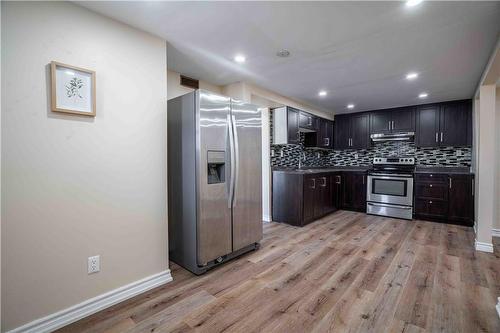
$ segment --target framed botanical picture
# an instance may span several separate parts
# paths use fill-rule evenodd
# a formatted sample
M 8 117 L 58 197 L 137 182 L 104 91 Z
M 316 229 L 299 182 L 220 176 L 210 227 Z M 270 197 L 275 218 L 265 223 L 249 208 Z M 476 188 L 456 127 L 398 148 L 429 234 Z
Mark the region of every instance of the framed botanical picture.
M 51 64 L 51 108 L 53 112 L 60 112 L 76 114 L 88 116 L 96 116 L 96 101 L 95 90 L 96 92 L 95 72 L 90 70 L 68 65 L 53 61 Z

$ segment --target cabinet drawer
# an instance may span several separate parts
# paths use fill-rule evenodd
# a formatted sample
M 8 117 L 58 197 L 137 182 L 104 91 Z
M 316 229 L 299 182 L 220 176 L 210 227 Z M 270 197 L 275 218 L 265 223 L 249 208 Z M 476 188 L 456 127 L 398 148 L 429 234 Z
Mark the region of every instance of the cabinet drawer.
M 426 215 L 432 217 L 441 218 L 445 218 L 447 214 L 448 208 L 448 201 L 433 200 L 417 199 L 415 201 L 415 214 L 420 215 Z
M 441 182 L 417 182 L 415 185 L 415 197 L 419 199 L 431 199 L 444 200 L 444 201 L 448 200 L 448 188 L 446 183 Z
M 448 181 L 448 175 L 444 174 L 443 174 L 442 174 L 422 173 L 424 174 L 416 174 L 416 182 L 423 182 L 442 183 L 447 183 Z

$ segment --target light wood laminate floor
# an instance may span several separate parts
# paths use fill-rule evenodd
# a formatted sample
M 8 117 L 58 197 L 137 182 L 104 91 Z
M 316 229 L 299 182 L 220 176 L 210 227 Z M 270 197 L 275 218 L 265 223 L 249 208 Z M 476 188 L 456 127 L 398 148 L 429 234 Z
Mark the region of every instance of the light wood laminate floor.
M 60 332 L 335 332 L 500 332 L 500 321 L 495 309 L 496 299 L 500 294 L 500 252 L 497 245 L 495 254 L 475 252 L 473 248 L 474 235 L 471 228 L 420 221 L 410 221 L 372 216 L 356 212 L 340 211 L 302 228 L 275 223 L 264 223 L 264 238 L 260 249 L 213 270 L 202 276 L 196 276 L 172 263 L 171 267 L 174 281 L 63 328 Z

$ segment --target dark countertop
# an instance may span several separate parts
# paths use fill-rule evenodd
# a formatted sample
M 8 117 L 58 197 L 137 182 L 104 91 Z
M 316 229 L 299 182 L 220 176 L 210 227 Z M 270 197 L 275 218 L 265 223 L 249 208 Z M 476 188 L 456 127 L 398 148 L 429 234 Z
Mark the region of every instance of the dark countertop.
M 419 174 L 432 173 L 439 174 L 437 173 L 450 174 L 458 174 L 471 175 L 473 174 L 470 169 L 470 167 L 448 167 L 440 166 L 442 167 L 430 166 L 417 166 L 415 170 L 415 173 Z
M 313 168 L 315 167 L 298 169 L 296 168 L 284 168 L 276 167 L 272 168 L 272 171 L 284 172 L 294 174 L 312 174 L 330 172 L 351 171 L 362 172 L 366 172 L 372 167 L 368 166 L 339 166 L 335 167 Z

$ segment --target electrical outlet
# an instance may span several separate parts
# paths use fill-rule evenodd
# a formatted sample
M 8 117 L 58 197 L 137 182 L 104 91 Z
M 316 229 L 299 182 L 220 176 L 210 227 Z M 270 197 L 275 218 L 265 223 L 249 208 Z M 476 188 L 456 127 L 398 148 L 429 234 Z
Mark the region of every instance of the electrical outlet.
M 96 256 L 88 257 L 88 274 L 96 273 L 100 271 L 100 256 L 98 255 Z

